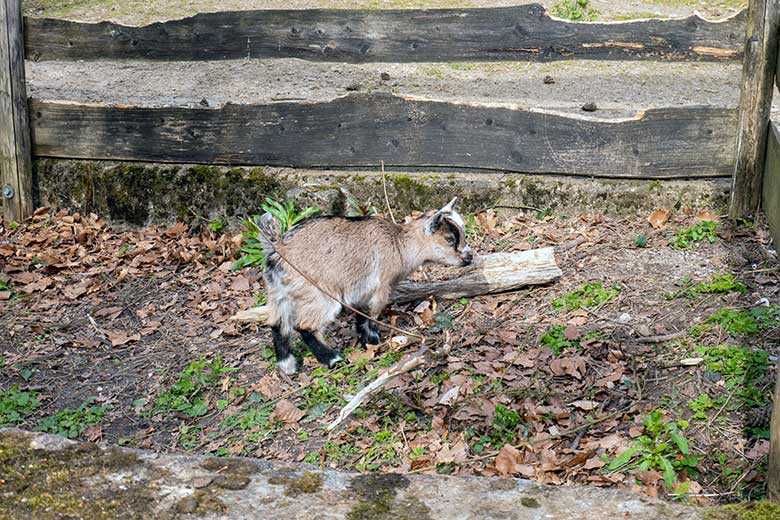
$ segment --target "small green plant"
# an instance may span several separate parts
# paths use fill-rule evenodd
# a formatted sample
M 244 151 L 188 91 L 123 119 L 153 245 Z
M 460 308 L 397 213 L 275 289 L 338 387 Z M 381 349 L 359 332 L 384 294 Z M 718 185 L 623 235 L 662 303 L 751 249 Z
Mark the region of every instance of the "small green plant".
M 475 214 L 471 213 L 466 217 L 465 228 L 466 236 L 467 240 L 475 240 L 480 234 L 480 227 L 477 222 Z
M 686 298 L 694 298 L 703 294 L 724 294 L 734 292 L 742 294 L 747 293 L 747 287 L 743 284 L 736 280 L 732 274 L 717 274 L 706 280 L 694 285 L 688 276 L 675 285 L 682 286 L 682 288 L 674 292 L 665 295 L 665 299 Z
M 447 311 L 441 311 L 434 314 L 433 319 L 435 323 L 430 327 L 429 326 L 429 331 L 434 333 L 443 331 L 451 329 L 453 325 L 452 322 L 452 317 Z
M 226 225 L 224 221 L 222 219 L 218 219 L 216 220 L 208 223 L 207 228 L 211 231 L 215 233 L 218 233 L 224 229 Z
M 15 425 L 22 423 L 25 417 L 33 412 L 41 404 L 38 398 L 37 392 L 31 391 L 20 391 L 17 385 L 10 388 L 6 389 L 0 388 L 0 426 Z
M 266 204 L 261 205 L 262 209 L 275 217 L 279 221 L 280 227 L 280 233 L 283 234 L 290 228 L 320 211 L 319 207 L 305 207 L 302 211 L 298 211 L 293 201 L 288 200 L 281 203 L 273 199 L 266 198 Z
M 694 399 L 688 401 L 687 404 L 693 413 L 691 417 L 692 420 L 703 420 L 708 418 L 707 411 L 713 409 L 722 404 L 724 398 L 718 398 L 713 400 L 708 393 L 703 393 Z
M 605 289 L 601 283 L 586 283 L 575 291 L 552 301 L 553 309 L 570 311 L 582 308 L 597 308 L 618 296 L 621 290 L 615 286 Z
M 726 383 L 726 388 L 735 391 L 735 395 L 742 401 L 741 406 L 754 408 L 766 405 L 767 397 L 761 389 L 761 384 L 767 373 L 769 354 L 764 350 L 724 345 L 715 347 L 698 347 L 697 351 L 704 356 L 708 369 L 720 375 Z
M 640 234 L 635 238 L 634 243 L 636 247 L 643 248 L 647 246 L 648 241 L 648 237 L 644 234 Z
M 555 325 L 548 329 L 541 338 L 542 343 L 546 346 L 550 348 L 555 356 L 559 356 L 565 348 L 581 347 L 578 340 L 571 340 L 566 338 L 564 332 L 566 328 L 562 325 Z
M 675 237 L 671 241 L 672 246 L 679 249 L 690 249 L 693 245 L 705 240 L 711 243 L 715 242 L 717 237 L 715 232 L 717 228 L 717 223 L 712 221 L 701 221 L 692 226 L 680 229 Z
M 685 420 L 671 421 L 664 421 L 662 410 L 653 410 L 643 420 L 645 427 L 645 433 L 635 439 L 630 447 L 611 461 L 605 470 L 612 472 L 619 470 L 643 470 L 656 469 L 661 471 L 667 488 L 672 490 L 677 487 L 679 471 L 685 470 L 691 475 L 696 476 L 700 458 L 690 455 L 689 442 L 682 434 L 689 424 Z
M 10 292 L 10 299 L 14 299 L 17 295 L 15 291 L 12 286 L 12 282 L 9 280 L 4 280 L 0 279 L 0 292 Z
M 225 375 L 238 370 L 224 365 L 221 358 L 217 357 L 212 363 L 202 358 L 192 362 L 186 367 L 172 387 L 159 395 L 155 401 L 155 405 L 151 413 L 156 414 L 169 411 L 178 411 L 193 416 L 201 416 L 206 414 L 208 410 L 203 397 L 204 391 L 218 384 Z
M 542 211 L 538 211 L 536 214 L 536 218 L 539 220 L 543 220 L 548 217 L 551 217 L 553 214 L 552 208 L 548 208 Z
M 265 292 L 261 289 L 255 295 L 255 305 L 258 306 L 262 306 L 266 304 L 267 302 L 267 296 Z
M 780 318 L 780 309 L 776 306 L 771 306 L 767 307 L 757 307 L 747 310 L 719 309 L 705 321 L 710 324 L 718 325 L 725 331 L 732 334 L 756 334 L 778 326 Z
M 244 267 L 251 266 L 263 267 L 265 259 L 265 253 L 260 240 L 262 234 L 259 225 L 261 215 L 254 215 L 243 222 L 246 230 L 242 232 L 244 243 L 238 251 L 244 254 L 231 266 L 231 270 L 237 270 Z M 262 204 L 261 208 L 275 217 L 279 223 L 281 235 L 285 233 L 288 229 L 321 210 L 317 207 L 307 207 L 301 211 L 297 210 L 293 201 L 288 200 L 283 203 L 266 197 L 266 204 Z
M 506 444 L 514 444 L 517 440 L 517 429 L 521 422 L 520 414 L 500 404 L 495 407 L 495 415 L 493 421 L 486 434 L 481 436 L 472 446 L 472 450 L 476 453 L 482 452 L 489 445 L 494 448 L 498 448 Z M 469 429 L 465 432 L 467 440 L 473 438 L 474 434 L 473 430 Z
M 559 18 L 575 21 L 592 21 L 598 19 L 599 11 L 589 6 L 589 0 L 562 0 L 553 6 L 551 13 L 555 16 Z
M 82 434 L 87 427 L 98 424 L 103 418 L 106 412 L 110 409 L 110 405 L 98 406 L 93 406 L 94 399 L 90 398 L 82 404 L 76 409 L 67 408 L 59 411 L 55 414 L 44 419 L 36 428 L 37 431 L 42 431 L 71 438 L 75 438 Z
M 370 199 L 365 202 L 361 202 L 348 195 L 346 200 L 348 208 L 346 212 L 346 217 L 370 217 L 378 214 L 378 210 L 372 203 Z

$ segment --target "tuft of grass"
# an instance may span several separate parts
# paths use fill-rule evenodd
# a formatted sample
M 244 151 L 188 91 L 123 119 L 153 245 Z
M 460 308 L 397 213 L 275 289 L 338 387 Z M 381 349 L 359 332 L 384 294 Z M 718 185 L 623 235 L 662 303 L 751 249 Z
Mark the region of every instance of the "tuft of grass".
M 554 5 L 551 10 L 551 14 L 559 18 L 575 21 L 592 21 L 597 19 L 600 13 L 599 11 L 589 6 L 589 0 L 562 0 Z
M 35 429 L 38 431 L 42 431 L 71 438 L 79 437 L 88 427 L 98 424 L 103 418 L 106 412 L 111 408 L 109 405 L 101 406 L 93 406 L 94 398 L 90 398 L 79 406 L 77 409 L 67 408 L 59 411 L 55 414 L 44 419 Z
M 706 240 L 711 243 L 715 242 L 717 238 L 716 233 L 717 223 L 712 221 L 702 221 L 692 226 L 679 229 L 677 234 L 670 242 L 673 247 L 680 249 L 689 249 L 694 245 Z
M 38 398 L 38 393 L 33 391 L 22 391 L 15 385 L 8 389 L 4 389 L 0 388 L 0 426 L 17 425 L 23 422 L 25 417 L 33 412 L 41 404 Z
M 163 392 L 156 398 L 154 407 L 150 413 L 154 415 L 165 412 L 178 411 L 194 417 L 205 415 L 208 410 L 203 394 L 208 389 L 217 385 L 224 376 L 237 370 L 236 368 L 225 366 L 219 356 L 212 363 L 202 358 L 192 362 L 184 369 L 170 389 Z
M 645 433 L 635 439 L 630 447 L 612 460 L 606 469 L 607 472 L 656 469 L 662 472 L 665 483 L 668 489 L 682 493 L 686 491 L 687 486 L 678 486 L 678 473 L 684 470 L 689 476 L 696 476 L 700 457 L 690 455 L 689 442 L 681 433 L 689 426 L 685 420 L 671 421 L 664 421 L 663 411 L 656 409 L 648 414 L 643 420 L 645 427 Z
M 552 301 L 552 307 L 557 310 L 563 309 L 567 311 L 571 311 L 582 308 L 594 308 L 599 307 L 619 295 L 620 289 L 615 286 L 605 289 L 601 283 L 587 283 L 571 293 Z

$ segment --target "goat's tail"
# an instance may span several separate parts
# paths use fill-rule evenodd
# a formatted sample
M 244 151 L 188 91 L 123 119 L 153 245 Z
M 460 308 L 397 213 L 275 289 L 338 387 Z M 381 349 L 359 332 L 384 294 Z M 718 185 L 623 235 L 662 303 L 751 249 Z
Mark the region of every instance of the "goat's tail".
M 261 245 L 266 255 L 269 256 L 275 252 L 276 250 L 273 243 L 279 241 L 281 237 L 279 222 L 274 216 L 269 213 L 264 213 L 257 222 L 257 225 L 260 231 L 257 238 Z

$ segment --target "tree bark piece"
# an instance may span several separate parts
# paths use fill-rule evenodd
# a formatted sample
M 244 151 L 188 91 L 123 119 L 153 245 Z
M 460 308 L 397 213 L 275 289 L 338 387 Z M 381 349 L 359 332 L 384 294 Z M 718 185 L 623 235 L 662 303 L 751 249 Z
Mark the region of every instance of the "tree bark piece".
M 737 157 L 735 165 L 729 214 L 733 218 L 752 218 L 756 216 L 760 204 L 768 130 L 775 75 L 778 64 L 778 26 L 780 22 L 780 3 L 776 0 L 750 0 L 740 91 L 739 118 L 737 134 Z
M 715 107 L 681 107 L 650 109 L 626 118 L 605 118 L 489 104 L 439 101 L 380 93 L 358 93 L 323 102 L 287 102 L 260 104 L 226 104 L 212 108 L 198 107 L 113 105 L 31 100 L 34 155 L 45 157 L 241 165 L 270 165 L 300 167 L 376 167 L 383 160 L 386 167 L 448 167 L 611 178 L 681 178 L 731 176 L 734 168 L 737 119 L 735 109 Z
M 31 215 L 33 210 L 32 187 L 32 169 L 30 135 L 25 78 L 21 0 L 0 0 L 0 200 L 2 204 L 2 212 L 7 222 L 15 221 L 19 222 Z
M 176 60 L 217 60 L 222 59 L 299 58 L 314 61 L 364 62 L 495 61 L 585 59 L 690 61 L 725 61 L 739 59 L 745 24 L 745 12 L 715 23 L 694 15 L 683 19 L 661 20 L 657 19 L 606 23 L 577 23 L 551 18 L 541 4 L 512 7 L 420 10 L 272 10 L 202 13 L 192 17 L 137 27 L 129 27 L 114 23 L 83 23 L 63 20 L 27 18 L 28 55 L 40 60 L 119 59 Z
M 776 378 L 772 402 L 772 410 L 770 426 L 770 450 L 767 465 L 767 495 L 769 499 L 774 502 L 780 502 L 780 374 L 776 373 L 774 378 Z
M 472 265 L 464 269 L 459 276 L 446 280 L 423 282 L 404 281 L 398 284 L 391 297 L 394 302 L 401 303 L 434 296 L 447 299 L 453 299 L 514 290 L 526 286 L 548 283 L 560 277 L 562 273 L 555 261 L 553 248 L 549 247 L 526 251 L 506 253 L 495 253 L 477 257 Z M 241 321 L 252 321 L 265 323 L 267 318 L 267 306 L 260 306 L 239 312 L 230 319 Z
M 769 131 L 763 181 L 763 191 L 761 204 L 763 211 L 766 216 L 775 247 L 780 246 L 780 126 L 772 122 Z

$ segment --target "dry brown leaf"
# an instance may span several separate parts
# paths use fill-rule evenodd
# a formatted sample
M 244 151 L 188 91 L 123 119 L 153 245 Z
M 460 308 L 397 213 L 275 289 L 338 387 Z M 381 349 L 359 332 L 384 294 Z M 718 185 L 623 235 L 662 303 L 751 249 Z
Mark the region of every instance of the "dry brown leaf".
M 705 210 L 697 213 L 694 217 L 694 222 L 707 221 L 717 222 L 721 219 L 718 215 Z
M 305 412 L 297 408 L 293 403 L 286 399 L 282 399 L 277 404 L 271 416 L 272 419 L 277 419 L 287 424 L 297 423 L 305 414 Z
M 603 462 L 599 457 L 592 457 L 585 462 L 582 469 L 597 469 L 601 468 L 607 464 L 604 460 Z
M 123 310 L 123 307 L 116 306 L 112 306 L 97 310 L 93 314 L 94 317 L 109 317 L 110 320 L 112 320 L 119 316 Z
M 113 346 L 119 346 L 124 345 L 130 342 L 139 341 L 141 338 L 140 334 L 137 333 L 129 335 L 123 331 L 113 331 L 107 330 L 106 333 L 109 340 Z
M 590 400 L 577 400 L 570 403 L 570 405 L 583 410 L 588 411 L 597 408 L 600 404 L 599 402 Z
M 11 297 L 13 293 L 10 291 L 0 291 L 0 301 L 10 300 Z
M 580 337 L 580 333 L 576 326 L 570 324 L 565 327 L 564 331 L 564 335 L 566 339 L 571 340 L 575 340 Z
M 653 228 L 657 229 L 663 226 L 667 221 L 671 215 L 671 211 L 655 210 L 657 211 L 652 212 L 648 218 L 648 221 Z
M 505 444 L 498 453 L 495 460 L 495 466 L 500 475 L 505 476 L 514 475 L 517 471 L 517 467 L 523 460 L 522 454 L 518 449 L 511 445 Z

